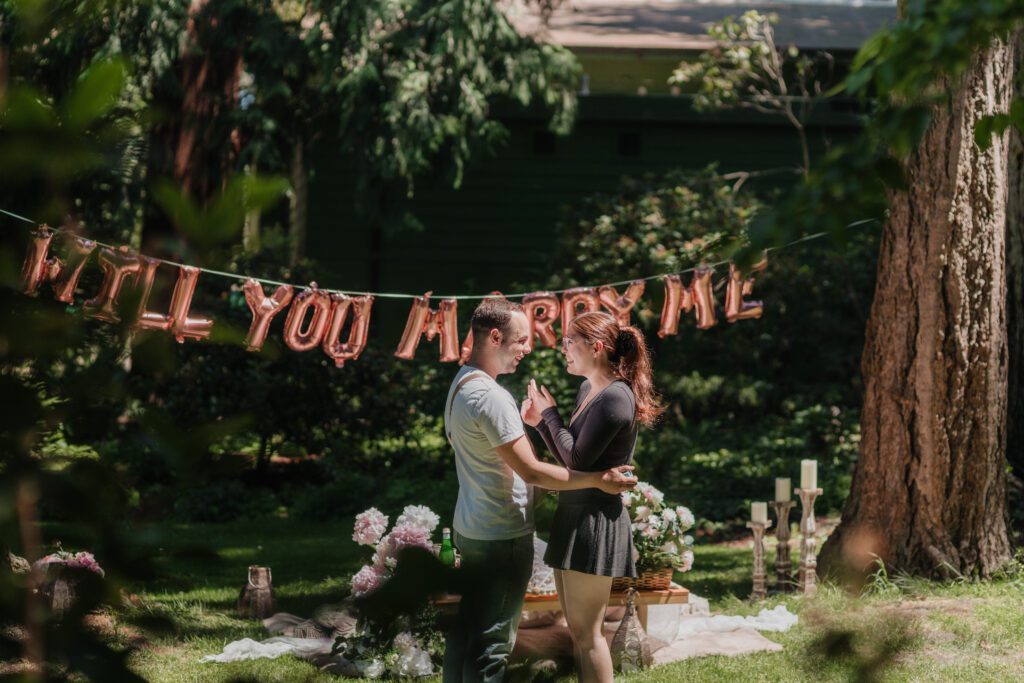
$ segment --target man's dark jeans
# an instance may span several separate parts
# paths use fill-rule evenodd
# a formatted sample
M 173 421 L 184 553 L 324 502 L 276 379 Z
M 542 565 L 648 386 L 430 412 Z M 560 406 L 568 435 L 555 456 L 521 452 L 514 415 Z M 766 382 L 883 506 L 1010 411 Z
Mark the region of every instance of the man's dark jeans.
M 459 572 L 462 578 L 463 590 L 455 625 L 446 638 L 443 677 L 444 683 L 498 683 L 504 679 L 516 635 L 527 585 L 532 573 L 534 550 L 532 533 L 518 538 L 496 541 L 482 541 L 467 538 L 456 533 L 454 541 L 461 554 L 462 562 Z

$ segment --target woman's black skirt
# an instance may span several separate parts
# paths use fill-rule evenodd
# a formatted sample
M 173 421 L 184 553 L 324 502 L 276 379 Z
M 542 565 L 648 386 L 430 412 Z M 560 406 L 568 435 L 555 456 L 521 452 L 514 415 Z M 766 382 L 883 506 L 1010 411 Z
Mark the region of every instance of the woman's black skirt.
M 547 565 L 556 569 L 571 570 L 589 574 L 616 577 L 633 577 L 637 576 L 634 562 L 631 523 L 628 512 L 620 498 L 597 489 L 583 489 L 561 492 L 544 560 Z

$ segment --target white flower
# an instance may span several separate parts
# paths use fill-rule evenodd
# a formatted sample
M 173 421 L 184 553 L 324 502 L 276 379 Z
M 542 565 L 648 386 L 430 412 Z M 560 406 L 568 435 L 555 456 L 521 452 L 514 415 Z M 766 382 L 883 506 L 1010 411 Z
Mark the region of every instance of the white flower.
M 662 511 L 661 515 L 663 519 L 670 523 L 676 521 L 677 517 L 675 511 L 671 508 L 667 508 Z
M 654 538 L 659 535 L 659 531 L 655 528 L 651 526 L 649 526 L 642 530 L 642 535 L 649 538 Z
M 392 673 L 397 676 L 402 677 L 416 677 L 427 676 L 433 673 L 433 668 L 429 654 L 416 646 L 412 646 L 404 649 L 399 648 L 399 656 L 397 661 L 394 666 Z
M 695 523 L 695 519 L 693 513 L 687 508 L 683 506 L 677 506 L 675 512 L 679 519 L 680 526 L 686 529 L 691 528 Z
M 354 663 L 364 677 L 372 679 L 380 678 L 385 672 L 385 663 L 380 659 L 375 659 L 370 661 L 364 660 L 359 660 Z
M 688 547 L 692 547 L 694 543 L 694 538 L 689 535 L 684 535 L 682 541 L 684 545 Z
M 438 515 L 432 511 L 429 507 L 420 505 L 410 505 L 405 507 L 402 513 L 396 521 L 396 526 L 400 526 L 404 524 L 415 526 L 425 529 L 428 533 L 432 533 L 439 523 L 440 519 Z
M 642 521 L 647 519 L 650 515 L 651 511 L 649 507 L 645 505 L 640 505 L 642 506 L 638 506 L 634 512 L 634 519 Z
M 394 638 L 394 646 L 399 650 L 405 650 L 417 646 L 417 642 L 414 636 L 408 632 L 401 632 Z
M 648 525 L 653 528 L 657 530 L 662 529 L 662 520 L 657 514 L 651 514 L 647 520 Z
M 678 554 L 679 550 L 676 543 L 672 542 L 668 542 L 661 547 L 660 552 L 667 554 Z
M 680 561 L 676 568 L 681 572 L 689 571 L 692 567 L 694 560 L 694 553 L 688 550 L 683 553 Z
M 637 483 L 637 490 L 640 494 L 648 503 L 652 503 L 658 507 L 662 504 L 664 497 L 663 493 L 651 485 L 643 482 Z

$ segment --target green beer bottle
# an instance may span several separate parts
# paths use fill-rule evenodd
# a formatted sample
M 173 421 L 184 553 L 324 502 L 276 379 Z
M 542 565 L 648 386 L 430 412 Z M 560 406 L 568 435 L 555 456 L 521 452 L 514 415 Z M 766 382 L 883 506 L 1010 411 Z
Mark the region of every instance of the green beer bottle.
M 455 567 L 455 554 L 451 538 L 451 532 L 449 528 L 443 528 L 442 535 L 442 542 L 438 557 L 442 564 L 449 567 Z

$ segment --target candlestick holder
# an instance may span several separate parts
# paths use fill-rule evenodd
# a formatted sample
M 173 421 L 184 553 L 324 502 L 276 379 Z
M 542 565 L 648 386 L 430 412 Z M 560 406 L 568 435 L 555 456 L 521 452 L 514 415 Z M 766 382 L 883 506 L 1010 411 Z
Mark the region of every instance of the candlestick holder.
M 817 591 L 816 559 L 816 542 L 815 538 L 816 526 L 814 511 L 814 500 L 824 491 L 820 488 L 810 489 L 795 488 L 794 492 L 800 497 L 802 509 L 800 529 L 801 533 L 800 558 L 800 565 L 798 583 L 798 590 L 805 595 L 813 596 Z
M 790 548 L 790 527 L 788 519 L 790 512 L 795 505 L 795 501 L 775 501 L 770 503 L 775 511 L 777 521 L 776 532 L 777 544 L 775 561 L 774 565 L 776 573 L 776 592 L 789 592 L 792 588 L 792 568 Z
M 762 600 L 767 598 L 764 548 L 763 537 L 766 530 L 773 523 L 769 520 L 765 522 L 747 522 L 746 526 L 752 530 L 754 537 L 754 548 L 753 588 L 750 598 L 754 600 Z

